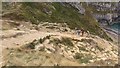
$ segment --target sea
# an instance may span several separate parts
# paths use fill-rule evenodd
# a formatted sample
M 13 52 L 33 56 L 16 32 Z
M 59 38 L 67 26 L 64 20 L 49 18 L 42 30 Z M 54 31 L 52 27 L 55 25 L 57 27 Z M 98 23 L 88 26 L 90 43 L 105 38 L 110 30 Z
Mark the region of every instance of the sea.
M 118 23 L 118 22 L 113 24 L 109 27 L 112 29 L 116 32 L 118 32 L 119 35 L 120 31 L 120 22 Z

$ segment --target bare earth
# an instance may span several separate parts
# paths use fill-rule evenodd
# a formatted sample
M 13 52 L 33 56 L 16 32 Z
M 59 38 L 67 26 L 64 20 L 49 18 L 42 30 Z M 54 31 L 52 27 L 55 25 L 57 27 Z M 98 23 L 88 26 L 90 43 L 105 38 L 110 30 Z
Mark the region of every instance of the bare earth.
M 84 38 L 87 39 L 91 39 L 87 37 L 81 37 L 71 34 L 66 33 L 54 32 L 44 32 L 33 30 L 27 32 L 23 31 L 9 30 L 5 31 L 3 31 L 1 36 L 6 36 L 6 38 L 2 39 L 2 43 L 1 47 L 3 51 L 5 48 L 14 48 L 19 47 L 23 45 L 33 41 L 35 39 L 43 38 L 44 37 L 50 35 L 54 35 L 59 36 L 72 38 L 80 40 Z M 100 46 L 107 49 L 105 50 L 111 50 L 111 47 L 108 45 L 111 43 L 106 43 L 108 42 L 102 39 L 93 38 L 95 39 L 93 40 L 97 42 L 102 45 Z M 11 37 L 13 36 L 18 33 L 23 33 L 25 34 L 21 35 L 15 37 Z M 76 65 L 80 65 L 76 63 L 75 64 L 71 62 L 69 63 Z M 4 63 L 4 61 L 0 60 L 2 62 L 0 64 Z M 61 63 L 65 64 L 64 63 L 69 61 L 66 60 L 67 61 Z M 113 45 L 112 42 L 111 44 Z M 1 57 L 3 58 L 2 55 Z

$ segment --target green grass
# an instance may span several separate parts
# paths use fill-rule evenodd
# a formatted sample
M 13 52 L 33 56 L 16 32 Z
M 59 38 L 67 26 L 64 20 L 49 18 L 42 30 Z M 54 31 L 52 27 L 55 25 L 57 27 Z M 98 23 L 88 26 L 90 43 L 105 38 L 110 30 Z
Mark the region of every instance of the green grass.
M 59 2 L 47 3 L 39 3 L 33 2 L 35 3 L 29 2 L 26 2 L 22 3 L 18 3 L 22 5 L 21 6 L 18 11 L 13 11 L 15 12 L 6 16 L 3 17 L 10 17 L 13 19 L 21 20 L 30 21 L 34 24 L 38 25 L 40 22 L 44 22 L 59 23 L 67 23 L 68 26 L 72 29 L 74 29 L 76 27 L 80 28 L 84 28 L 86 30 L 90 31 L 91 34 L 97 35 L 108 40 L 111 40 L 106 34 L 99 26 L 98 22 L 96 22 L 94 18 L 92 16 L 90 12 L 93 10 L 90 7 L 86 6 L 85 2 L 83 6 L 86 10 L 85 15 L 82 15 L 78 13 L 78 10 L 67 3 L 64 3 L 65 6 L 64 6 L 60 3 Z M 49 12 L 53 12 L 49 14 L 50 13 L 46 13 L 46 11 Z M 11 16 L 12 14 L 12 17 Z

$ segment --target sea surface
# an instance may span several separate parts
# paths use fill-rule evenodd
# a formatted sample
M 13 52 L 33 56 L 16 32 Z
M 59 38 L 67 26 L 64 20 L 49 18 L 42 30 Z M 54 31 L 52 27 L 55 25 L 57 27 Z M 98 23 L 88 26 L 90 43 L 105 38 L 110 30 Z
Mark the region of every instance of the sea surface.
M 111 28 L 116 31 L 120 33 L 120 21 L 119 23 L 115 23 L 110 26 L 110 28 Z

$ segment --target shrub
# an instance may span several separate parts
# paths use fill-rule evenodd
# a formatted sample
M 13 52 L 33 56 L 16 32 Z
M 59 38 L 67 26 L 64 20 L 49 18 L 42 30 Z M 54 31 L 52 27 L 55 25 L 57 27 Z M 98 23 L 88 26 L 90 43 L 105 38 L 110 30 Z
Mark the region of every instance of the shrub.
M 43 41 L 44 43 L 43 39 L 40 38 L 39 41 L 42 45 Z
M 62 38 L 61 43 L 67 46 L 74 46 L 73 42 L 72 44 L 72 39 L 68 38 Z
M 56 38 L 52 40 L 51 39 L 49 43 L 54 43 L 52 44 L 57 45 L 61 43 L 61 40 L 60 40 Z
M 35 45 L 39 44 L 38 40 L 34 39 L 36 40 L 34 40 L 31 42 L 25 45 L 23 48 L 29 48 L 27 49 L 31 48 L 29 49 L 35 49 Z
M 88 44 L 93 45 L 97 46 L 98 44 L 92 39 L 82 39 L 79 41 L 86 43 L 90 43 Z
M 93 56 L 86 54 L 76 53 L 74 57 L 76 59 L 81 63 L 88 63 L 90 59 L 91 61 L 92 57 Z
M 88 52 L 89 51 L 84 48 L 86 47 L 79 47 L 79 50 L 86 51 Z
M 76 53 L 74 57 L 76 59 L 81 59 L 83 57 L 80 53 Z
M 73 42 L 72 44 L 72 39 L 68 38 L 62 38 L 61 40 L 56 38 L 52 40 L 51 39 L 49 43 L 54 43 L 54 45 L 57 45 L 62 44 L 68 46 L 74 46 Z
M 104 49 L 98 46 L 95 47 L 98 49 L 100 50 L 98 51 L 103 51 Z
M 39 39 L 39 43 L 43 44 L 42 43 L 47 39 L 50 39 L 50 35 L 47 36 L 42 39 L 42 38 Z

